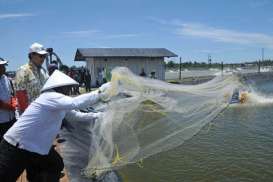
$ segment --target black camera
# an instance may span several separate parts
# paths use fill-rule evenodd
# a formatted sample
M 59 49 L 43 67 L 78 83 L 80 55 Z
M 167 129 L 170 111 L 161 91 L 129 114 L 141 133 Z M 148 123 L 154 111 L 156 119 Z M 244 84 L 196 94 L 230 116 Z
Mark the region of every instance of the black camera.
M 48 48 L 45 50 L 49 53 L 53 53 L 53 48 Z

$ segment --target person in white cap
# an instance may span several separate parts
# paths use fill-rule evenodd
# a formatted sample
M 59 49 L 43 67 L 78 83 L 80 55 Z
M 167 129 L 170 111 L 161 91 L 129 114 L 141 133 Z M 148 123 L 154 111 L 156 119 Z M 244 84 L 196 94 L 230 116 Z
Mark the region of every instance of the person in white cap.
M 14 92 L 13 88 L 12 83 L 7 77 L 5 74 L 6 70 L 5 66 L 7 65 L 8 61 L 3 60 L 5 59 L 0 58 L 0 139 L 1 141 L 4 134 L 5 134 L 7 130 L 11 127 L 16 120 L 15 116 L 16 102 L 15 98 L 14 97 Z
M 74 109 L 82 109 L 86 108 L 102 99 L 104 100 L 110 97 L 109 92 L 111 88 L 111 84 L 107 83 L 103 85 L 96 91 L 80 95 L 76 97 L 71 97 L 67 96 L 72 86 L 79 85 L 76 81 L 56 69 L 53 74 L 49 78 L 41 90 L 41 95 L 34 101 L 28 107 L 18 120 L 6 133 L 0 144 L 0 177 L 1 181 L 6 182 L 15 181 L 25 168 L 26 168 L 30 165 L 47 171 L 49 175 L 45 181 L 55 182 L 59 181 L 59 175 L 64 166 L 54 166 L 56 160 L 60 160 L 61 158 L 57 152 L 51 148 L 52 143 L 59 131 L 64 117 L 70 117 L 81 119 L 79 120 L 93 121 L 94 117 L 98 117 L 98 114 L 94 113 L 79 113 Z M 43 181 L 40 177 L 37 181 Z
M 40 91 L 42 87 L 45 83 L 48 78 L 48 75 L 46 71 L 42 66 L 46 57 L 48 53 L 44 47 L 44 46 L 38 43 L 33 43 L 30 47 L 28 56 L 30 61 L 26 64 L 22 66 L 17 70 L 15 80 L 15 85 L 16 93 L 19 105 L 19 113 L 21 114 L 31 102 L 35 100 L 40 94 Z
M 18 105 L 17 109 L 19 114 L 21 115 L 31 102 L 35 100 L 40 94 L 40 91 L 43 86 L 48 78 L 48 75 L 46 71 L 42 66 L 46 57 L 48 53 L 44 47 L 44 46 L 38 43 L 33 43 L 29 48 L 28 56 L 29 60 L 28 63 L 22 66 L 17 70 L 15 80 L 15 85 L 16 95 L 18 103 Z M 30 182 L 31 177 L 38 171 L 33 167 L 29 167 L 27 170 L 27 178 Z

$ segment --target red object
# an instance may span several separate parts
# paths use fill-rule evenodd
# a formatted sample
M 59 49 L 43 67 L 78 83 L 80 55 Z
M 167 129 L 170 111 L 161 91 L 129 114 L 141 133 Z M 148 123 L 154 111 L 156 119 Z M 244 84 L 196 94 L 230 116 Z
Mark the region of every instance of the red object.
M 2 101 L 0 101 L 0 107 L 1 109 L 15 111 L 15 107 L 13 107 L 11 103 L 7 103 Z
M 16 95 L 18 102 L 18 106 L 20 111 L 24 111 L 28 106 L 29 105 L 28 100 L 27 91 L 25 90 L 18 90 L 20 91 L 16 91 Z
M 12 97 L 11 99 L 11 103 L 12 107 L 16 108 L 17 106 L 17 98 L 16 97 Z

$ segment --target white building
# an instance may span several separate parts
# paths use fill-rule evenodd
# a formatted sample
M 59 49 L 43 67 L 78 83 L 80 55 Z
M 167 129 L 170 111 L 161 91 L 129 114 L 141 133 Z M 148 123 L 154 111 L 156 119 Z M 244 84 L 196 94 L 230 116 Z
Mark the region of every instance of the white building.
M 156 79 L 165 80 L 165 74 L 164 57 L 177 57 L 177 55 L 170 51 L 164 48 L 80 48 L 76 50 L 75 61 L 86 61 L 86 66 L 91 74 L 91 85 L 95 86 L 98 80 L 100 80 L 102 70 L 106 69 L 110 71 L 114 68 L 120 66 L 128 67 L 132 72 L 139 76 L 143 69 L 147 77 L 148 76 L 154 75 Z

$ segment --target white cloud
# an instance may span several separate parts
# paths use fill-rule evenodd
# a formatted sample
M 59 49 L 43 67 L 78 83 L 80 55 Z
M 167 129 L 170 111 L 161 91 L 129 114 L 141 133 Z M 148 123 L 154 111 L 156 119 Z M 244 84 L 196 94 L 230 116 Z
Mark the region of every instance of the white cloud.
M 195 52 L 207 54 L 209 54 L 217 52 L 216 50 L 211 50 L 206 49 L 202 50 L 195 50 Z
M 228 43 L 241 44 L 251 46 L 261 46 L 269 48 L 273 48 L 273 35 L 271 35 L 260 33 L 254 33 L 244 32 L 232 30 L 221 28 L 217 28 L 198 23 L 184 23 L 181 21 L 177 19 L 170 20 L 168 21 L 166 20 L 153 17 L 148 17 L 148 20 L 159 24 L 163 26 L 169 26 L 174 27 L 175 31 L 175 34 L 179 36 L 184 36 L 196 38 L 205 38 L 213 41 L 220 42 Z
M 97 30 L 79 30 L 81 31 L 75 31 L 63 32 L 61 33 L 68 36 L 77 37 L 88 37 L 98 33 L 100 32 Z
M 182 21 L 178 19 L 174 19 L 167 21 L 169 20 L 165 20 L 163 19 L 150 16 L 149 17 L 145 18 L 149 21 L 163 25 L 168 25 L 166 26 L 170 25 L 177 26 L 182 24 Z
M 151 21 L 155 23 L 162 24 L 160 25 L 165 25 L 170 26 L 168 25 L 178 26 L 182 24 L 183 22 L 181 20 L 177 19 L 167 20 L 154 17 L 150 16 L 146 18 L 148 21 Z
M 34 16 L 34 14 L 28 13 L 11 13 L 9 14 L 0 14 L 0 19 L 5 19 L 18 18 L 25 17 Z
M 79 30 L 81 31 L 76 31 L 62 32 L 63 35 L 73 37 L 87 38 L 88 36 L 89 38 L 92 37 L 98 39 L 112 39 L 127 38 L 136 37 L 139 35 L 130 33 L 120 34 L 106 34 L 100 31 L 96 30 Z
M 164 25 L 168 25 L 171 24 L 167 21 L 163 19 L 158 18 L 150 16 L 146 18 L 148 19 L 147 20 L 157 23 Z
M 135 34 L 114 34 L 112 35 L 108 35 L 104 37 L 107 39 L 122 38 L 127 38 L 136 37 L 139 35 Z
M 232 51 L 233 52 L 239 52 L 247 50 L 245 49 L 247 48 L 239 47 L 236 47 L 232 48 L 222 48 L 206 49 L 199 49 L 194 51 L 198 53 L 209 54 L 215 54 L 228 52 Z
M 264 34 L 260 33 L 249 33 L 236 31 L 232 30 L 217 28 L 212 27 L 200 24 L 181 24 L 181 25 L 177 27 L 176 34 L 180 36 L 189 36 L 199 38 L 205 38 L 218 42 L 231 43 L 249 45 L 256 45 L 273 48 L 273 36 L 271 35 Z
M 103 46 L 99 45 L 101 46 L 95 46 L 98 48 L 111 48 L 113 47 L 107 46 Z

